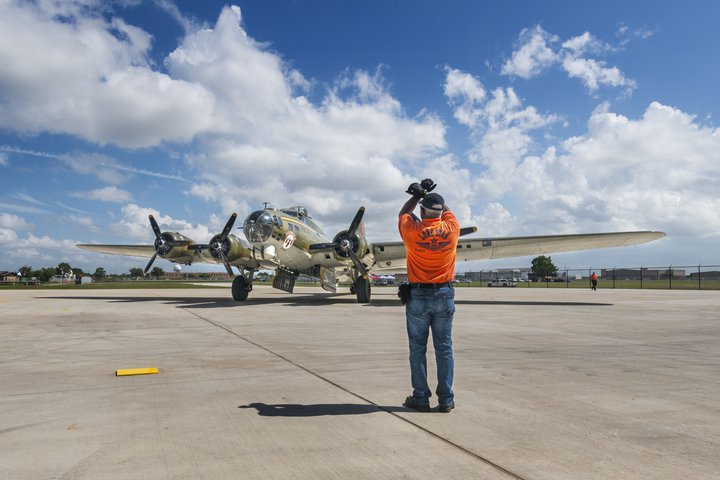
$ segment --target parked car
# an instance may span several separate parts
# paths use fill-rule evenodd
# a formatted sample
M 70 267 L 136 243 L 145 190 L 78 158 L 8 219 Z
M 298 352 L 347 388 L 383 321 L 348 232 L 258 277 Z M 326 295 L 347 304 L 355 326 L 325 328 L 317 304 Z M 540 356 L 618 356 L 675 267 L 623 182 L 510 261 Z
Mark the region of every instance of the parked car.
M 489 287 L 516 287 L 517 283 L 514 279 L 500 278 L 496 279 L 494 279 L 489 281 L 487 285 Z

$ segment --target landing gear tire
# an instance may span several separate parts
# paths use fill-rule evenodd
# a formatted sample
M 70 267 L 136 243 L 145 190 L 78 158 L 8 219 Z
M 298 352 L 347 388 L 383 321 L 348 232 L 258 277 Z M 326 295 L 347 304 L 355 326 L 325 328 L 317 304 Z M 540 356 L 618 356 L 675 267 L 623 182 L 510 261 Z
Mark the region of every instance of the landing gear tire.
M 358 303 L 370 303 L 371 291 L 371 283 L 369 278 L 359 277 L 356 281 L 354 287 L 357 298 Z
M 232 296 L 235 301 L 243 301 L 247 300 L 251 287 L 246 280 L 242 275 L 238 275 L 233 279 L 232 286 Z

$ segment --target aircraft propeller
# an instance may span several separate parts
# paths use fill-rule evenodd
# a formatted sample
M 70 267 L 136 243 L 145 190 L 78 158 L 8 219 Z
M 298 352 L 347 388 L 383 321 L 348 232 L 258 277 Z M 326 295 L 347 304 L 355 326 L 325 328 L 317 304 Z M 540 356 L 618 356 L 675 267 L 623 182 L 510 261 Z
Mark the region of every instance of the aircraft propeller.
M 188 246 L 190 242 L 182 240 L 174 240 L 170 234 L 163 234 L 153 216 L 154 215 L 149 215 L 149 219 L 151 226 L 156 238 L 154 244 L 155 252 L 148 263 L 144 270 L 144 274 L 147 274 L 155 260 L 158 254 L 164 255 L 169 253 L 173 249 L 171 248 Z
M 230 276 L 234 276 L 232 269 L 225 252 L 227 248 L 226 243 L 227 238 L 233 226 L 237 216 L 237 213 L 233 213 L 220 234 L 213 237 L 209 244 L 193 244 L 188 246 L 188 250 L 196 250 L 200 251 L 205 250 L 210 250 L 213 256 L 222 260 L 227 272 Z
M 462 236 L 474 233 L 478 230 L 477 227 L 473 226 L 474 227 L 467 227 L 461 228 L 459 232 L 459 236 Z
M 366 267 L 357 255 L 354 249 L 357 248 L 357 239 L 356 234 L 361 222 L 365 211 L 365 207 L 360 207 L 350 225 L 348 230 L 335 237 L 335 242 L 313 244 L 309 246 L 309 251 L 335 250 L 340 256 L 347 257 L 349 256 L 358 271 L 363 277 L 367 277 L 368 272 Z

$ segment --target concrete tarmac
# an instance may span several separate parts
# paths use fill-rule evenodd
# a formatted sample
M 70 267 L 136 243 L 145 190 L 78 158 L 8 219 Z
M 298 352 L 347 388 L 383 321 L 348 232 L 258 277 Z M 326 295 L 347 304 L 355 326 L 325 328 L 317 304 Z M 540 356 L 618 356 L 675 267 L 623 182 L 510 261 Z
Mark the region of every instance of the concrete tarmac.
M 414 412 L 400 406 L 410 391 L 404 313 L 393 288 L 374 288 L 372 305 L 360 305 L 349 295 L 331 295 L 312 288 L 299 288 L 291 295 L 259 285 L 244 304 L 231 301 L 229 289 L 137 290 L 8 290 L 0 292 L 0 479 L 429 479 L 719 479 L 720 470 L 720 291 L 529 289 L 457 288 L 454 330 L 456 369 L 456 409 L 451 414 Z M 116 369 L 158 367 L 159 374 L 116 378 Z M 435 384 L 433 347 L 429 349 L 430 384 Z

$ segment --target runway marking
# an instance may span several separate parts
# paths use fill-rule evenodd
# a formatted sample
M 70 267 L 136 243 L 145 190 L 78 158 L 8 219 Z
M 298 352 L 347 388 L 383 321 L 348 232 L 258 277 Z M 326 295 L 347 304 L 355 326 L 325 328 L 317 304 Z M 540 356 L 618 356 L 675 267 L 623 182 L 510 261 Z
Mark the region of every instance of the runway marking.
M 464 453 L 510 477 L 519 480 L 527 480 L 527 479 L 476 453 L 463 446 L 436 433 L 429 429 L 379 405 L 371 400 L 364 397 L 333 381 L 282 355 L 237 333 L 224 325 L 209 319 L 185 307 L 179 307 L 204 321 L 217 327 L 258 348 L 263 350 L 280 359 L 337 388 L 385 412 L 402 421 L 407 423 Z

